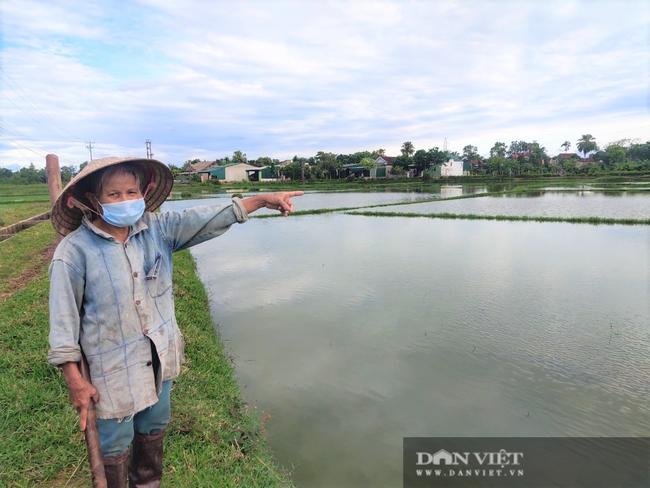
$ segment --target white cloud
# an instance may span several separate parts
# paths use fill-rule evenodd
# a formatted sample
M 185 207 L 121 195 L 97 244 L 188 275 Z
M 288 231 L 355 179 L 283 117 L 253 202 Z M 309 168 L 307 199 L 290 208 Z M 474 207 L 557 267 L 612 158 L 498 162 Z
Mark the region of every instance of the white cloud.
M 77 2 L 46 2 L 30 0 L 4 0 L 3 5 L 3 34 L 6 40 L 14 42 L 20 39 L 29 44 L 36 41 L 35 37 L 54 36 L 63 36 L 68 38 L 97 39 L 105 35 L 104 27 L 98 22 L 100 13 L 100 4 L 85 3 L 81 5 Z
M 644 2 L 607 3 L 603 2 L 296 2 L 182 2 L 145 0 L 120 6 L 103 2 L 54 1 L 46 3 L 8 1 L 3 18 L 6 44 L 1 53 L 4 69 L 28 95 L 66 130 L 50 126 L 4 82 L 0 86 L 3 123 L 27 136 L 21 143 L 66 152 L 68 159 L 87 160 L 84 144 L 69 133 L 116 154 L 144 154 L 144 139 L 153 140 L 155 154 L 175 165 L 196 154 L 226 155 L 239 148 L 251 157 L 266 155 L 281 158 L 323 150 L 343 152 L 382 147 L 395 154 L 404 140 L 412 140 L 417 147 L 441 146 L 447 136 L 454 151 L 471 142 L 485 155 L 496 140 L 538 139 L 553 154 L 565 139 L 573 140 L 590 131 L 599 141 L 620 136 L 648 138 L 648 82 L 647 47 L 649 8 Z M 26 158 L 6 145 L 0 145 L 0 164 L 29 164 Z M 38 124 L 5 97 L 39 120 Z

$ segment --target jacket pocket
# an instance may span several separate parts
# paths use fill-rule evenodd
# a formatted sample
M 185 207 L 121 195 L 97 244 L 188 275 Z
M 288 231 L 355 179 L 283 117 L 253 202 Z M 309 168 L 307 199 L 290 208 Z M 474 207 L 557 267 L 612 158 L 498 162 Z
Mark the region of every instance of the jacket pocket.
M 150 295 L 154 298 L 161 296 L 171 289 L 172 284 L 171 279 L 171 274 L 168 270 L 162 255 L 163 254 L 157 253 L 155 261 L 152 267 L 145 278 Z

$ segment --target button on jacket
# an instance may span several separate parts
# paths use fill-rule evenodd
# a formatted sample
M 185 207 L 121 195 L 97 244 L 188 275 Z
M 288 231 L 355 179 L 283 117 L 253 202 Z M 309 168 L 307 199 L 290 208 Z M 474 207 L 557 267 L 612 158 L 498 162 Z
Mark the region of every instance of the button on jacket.
M 172 253 L 187 248 L 223 234 L 234 223 L 247 221 L 246 209 L 237 197 L 227 206 L 196 206 L 181 212 L 147 213 L 131 228 L 126 241 L 122 243 L 84 218 L 79 228 L 64 238 L 57 248 L 50 266 L 50 347 L 47 358 L 53 366 L 80 361 L 82 348 L 88 361 L 92 382 L 101 397 L 96 407 L 98 418 L 123 418 L 134 414 L 156 403 L 164 381 L 178 377 L 183 359 L 183 339 L 175 318 L 172 282 Z M 152 342 L 160 362 L 156 379 L 153 374 Z

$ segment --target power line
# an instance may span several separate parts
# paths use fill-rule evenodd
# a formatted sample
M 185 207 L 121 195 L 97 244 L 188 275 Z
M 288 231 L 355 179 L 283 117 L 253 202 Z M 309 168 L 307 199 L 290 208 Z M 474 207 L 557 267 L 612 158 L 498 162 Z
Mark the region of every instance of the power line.
M 42 157 L 43 155 L 38 152 L 39 151 L 46 155 L 49 153 L 54 153 L 57 151 L 52 151 L 39 145 L 39 144 L 20 133 L 17 129 L 12 130 L 8 129 L 4 126 L 0 126 L 0 129 L 15 138 L 22 138 L 26 139 L 32 143 L 36 147 L 34 148 L 30 147 L 17 141 L 13 141 L 14 143 L 19 145 L 24 148 L 29 150 Z M 60 157 L 61 160 L 66 161 L 74 165 L 78 165 L 79 163 L 64 157 Z M 7 136 L 3 136 L 9 143 L 12 143 L 11 138 L 10 140 Z M 0 132 L 0 137 L 2 135 Z
M 33 152 L 40 155 L 38 151 L 45 153 L 46 155 L 48 151 L 42 148 L 37 147 L 29 147 L 29 146 L 15 140 L 18 137 L 6 128 L 0 128 L 0 130 L 5 131 L 8 135 L 13 136 L 14 139 L 9 138 L 7 135 L 2 136 L 9 141 L 13 141 L 16 144 L 20 145 L 20 146 Z M 2 135 L 1 132 L 0 135 Z
M 31 162 L 32 157 L 29 156 L 24 153 L 19 149 L 17 147 L 13 147 L 13 149 L 17 151 L 27 159 L 31 160 L 29 161 Z M 6 141 L 10 144 L 12 144 L 13 143 L 9 140 Z M 0 133 L 0 137 L 4 137 L 1 135 Z M 39 156 L 40 158 L 40 155 Z
M 46 113 L 11 77 L 1 66 L 0 69 L 25 96 L 32 102 L 31 104 L 11 86 L 4 80 L 8 87 L 10 88 L 23 99 L 26 103 L 30 104 L 34 108 L 46 117 L 52 123 L 58 127 L 71 136 L 81 141 L 82 139 L 76 136 L 69 131 L 63 127 L 55 120 Z
M 18 142 L 12 140 L 2 134 L 0 134 L 0 136 L 13 146 L 18 145 L 29 151 L 33 152 L 35 154 L 40 157 L 44 157 L 44 155 L 36 151 L 38 150 L 33 149 Z
M 0 95 L 1 95 L 22 111 L 27 115 L 33 120 L 46 129 L 48 129 L 47 127 L 46 127 L 36 119 L 26 112 L 5 95 L 1 92 Z M 79 163 L 73 161 L 66 158 L 60 158 L 66 160 L 74 164 L 78 164 Z M 29 138 L 23 135 L 22 135 L 25 139 L 29 139 Z M 9 132 L 11 132 L 6 129 L 4 129 L 5 131 Z M 8 125 L 5 121 L 3 124 Z M 61 136 L 61 133 L 56 135 Z M 36 142 L 32 140 L 32 142 L 34 142 L 35 143 Z M 68 138 L 64 136 L 66 139 Z
M 54 130 L 43 125 L 40 121 L 36 119 L 31 115 L 6 96 L 6 95 L 0 92 L 0 96 L 1 95 L 29 117 L 40 125 L 44 128 L 53 132 L 54 134 Z M 61 133 L 57 133 L 57 136 L 61 137 L 62 135 Z M 63 135 L 64 138 L 67 138 L 67 136 Z
M 7 122 L 0 118 L 0 122 L 3 124 L 0 127 L 1 130 L 4 130 L 16 138 L 20 138 L 29 141 L 38 147 L 48 152 L 54 152 L 45 148 L 36 141 L 32 139 Z M 11 129 L 6 128 L 10 127 Z
M 3 130 L 7 132 L 11 135 L 15 137 L 30 141 L 37 146 L 40 146 L 37 142 L 25 135 L 12 126 L 5 121 L 0 118 L 0 122 L 2 122 L 2 125 L 0 125 L 0 130 Z M 8 129 L 7 127 L 12 127 L 12 129 Z

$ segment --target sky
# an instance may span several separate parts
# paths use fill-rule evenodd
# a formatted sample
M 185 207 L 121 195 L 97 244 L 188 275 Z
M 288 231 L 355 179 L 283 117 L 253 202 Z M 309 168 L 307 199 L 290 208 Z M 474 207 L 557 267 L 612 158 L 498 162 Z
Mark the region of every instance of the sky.
M 326 151 L 338 154 L 383 148 L 388 155 L 398 155 L 402 142 L 411 141 L 417 150 L 437 147 L 460 152 L 471 143 L 485 156 L 496 141 L 537 140 L 552 156 L 564 150 L 559 146 L 568 139 L 574 148 L 582 134 L 592 134 L 601 146 L 622 138 L 650 140 L 650 1 L 372 1 L 213 1 L 137 0 L 127 1 L 3 0 L 0 5 L 0 167 L 44 166 L 46 153 L 58 154 L 62 165 L 81 163 L 89 159 L 88 142 L 92 142 L 94 158 L 113 156 L 146 156 L 145 140 L 151 140 L 154 158 L 176 166 L 195 158 L 214 160 L 241 150 L 251 159 L 266 156 L 282 160 Z

